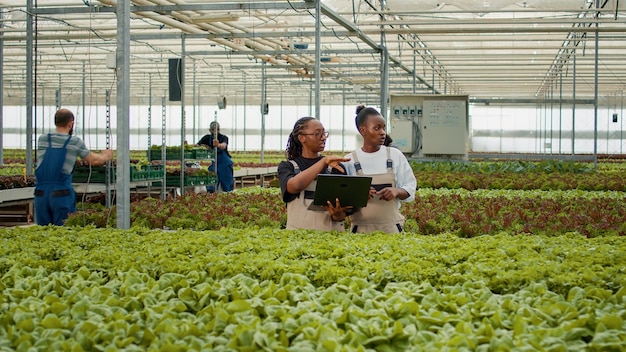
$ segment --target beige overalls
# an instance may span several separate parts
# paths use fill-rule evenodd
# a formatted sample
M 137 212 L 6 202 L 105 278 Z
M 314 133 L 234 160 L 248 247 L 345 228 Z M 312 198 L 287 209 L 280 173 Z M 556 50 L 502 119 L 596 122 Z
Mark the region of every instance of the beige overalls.
M 333 222 L 330 215 L 327 211 L 320 211 L 308 210 L 308 207 L 313 201 L 316 185 L 316 179 L 307 186 L 306 190 L 301 191 L 298 197 L 287 204 L 287 220 L 286 229 L 310 229 L 332 231 L 330 230 L 345 231 L 344 222 Z M 300 172 L 300 168 L 294 160 L 290 160 L 294 167 L 296 175 Z
M 362 208 L 350 217 L 353 233 L 370 233 L 376 231 L 381 231 L 387 233 L 397 233 L 402 232 L 404 224 L 405 218 L 399 211 L 397 200 L 393 200 L 387 201 L 382 199 L 377 194 L 369 201 L 366 207 Z M 387 150 L 387 159 L 386 164 L 387 168 L 387 172 L 383 174 L 378 174 L 366 175 L 372 177 L 372 187 L 378 191 L 386 187 L 396 187 L 395 175 L 392 162 L 390 148 L 386 146 Z M 356 151 L 353 151 L 352 156 L 357 174 L 363 176 L 362 168 L 357 156 Z

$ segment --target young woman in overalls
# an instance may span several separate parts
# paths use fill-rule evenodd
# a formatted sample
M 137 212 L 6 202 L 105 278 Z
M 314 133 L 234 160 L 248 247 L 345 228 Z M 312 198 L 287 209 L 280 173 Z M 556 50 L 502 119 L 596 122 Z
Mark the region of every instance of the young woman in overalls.
M 280 163 L 278 167 L 278 176 L 283 198 L 287 208 L 287 229 L 308 229 L 345 231 L 344 222 L 347 208 L 340 206 L 338 199 L 334 204 L 328 202 L 327 212 L 321 211 L 309 210 L 308 207 L 313 201 L 317 175 L 323 173 L 337 173 L 346 174 L 340 163 L 350 159 L 336 156 L 321 156 L 320 154 L 325 148 L 325 144 L 328 134 L 321 122 L 312 117 L 303 117 L 296 122 L 287 142 L 286 154 L 288 160 Z
M 367 206 L 350 216 L 351 228 L 352 233 L 370 233 L 376 231 L 381 231 L 387 233 L 397 233 L 402 232 L 405 218 L 400 212 L 401 201 L 406 202 L 414 200 L 417 183 L 412 169 L 403 153 L 396 148 L 385 146 L 386 126 L 385 120 L 375 108 L 360 106 L 356 110 L 357 114 L 355 120 L 357 128 L 363 139 L 363 146 L 346 156 L 352 161 L 344 163 L 348 175 L 366 175 L 372 177 L 372 184 L 371 197 Z

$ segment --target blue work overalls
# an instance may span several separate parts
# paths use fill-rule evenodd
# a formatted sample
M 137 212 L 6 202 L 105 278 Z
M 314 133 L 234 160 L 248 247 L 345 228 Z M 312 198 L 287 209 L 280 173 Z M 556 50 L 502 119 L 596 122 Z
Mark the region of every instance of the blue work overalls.
M 234 187 L 233 163 L 226 150 L 222 150 L 218 148 L 217 153 L 217 171 L 216 173 L 218 181 L 217 187 L 219 188 L 221 186 L 222 190 L 226 192 L 232 191 Z M 214 164 L 211 164 L 207 170 L 215 172 Z M 206 190 L 210 192 L 214 191 L 214 186 L 208 186 Z M 212 138 L 210 142 L 212 146 Z
M 63 174 L 63 167 L 67 152 L 66 147 L 70 140 L 71 136 L 69 135 L 62 148 L 52 148 L 51 135 L 48 133 L 48 147 L 44 153 L 43 159 L 40 165 L 36 168 L 35 173 L 36 180 L 35 189 L 34 206 L 36 221 L 38 225 L 46 225 L 51 224 L 61 226 L 70 213 L 75 212 L 75 193 L 72 184 L 72 174 Z

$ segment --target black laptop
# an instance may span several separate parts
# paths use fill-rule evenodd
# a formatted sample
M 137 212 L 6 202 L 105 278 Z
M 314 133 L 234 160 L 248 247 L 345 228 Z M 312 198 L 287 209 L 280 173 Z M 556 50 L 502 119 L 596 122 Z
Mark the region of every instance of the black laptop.
M 355 208 L 361 208 L 367 206 L 372 177 L 364 176 L 354 176 L 330 174 L 320 174 L 317 178 L 317 183 L 314 198 L 312 204 L 307 208 L 310 210 L 325 211 L 329 200 L 334 206 L 336 198 L 338 198 L 341 206 L 351 206 Z

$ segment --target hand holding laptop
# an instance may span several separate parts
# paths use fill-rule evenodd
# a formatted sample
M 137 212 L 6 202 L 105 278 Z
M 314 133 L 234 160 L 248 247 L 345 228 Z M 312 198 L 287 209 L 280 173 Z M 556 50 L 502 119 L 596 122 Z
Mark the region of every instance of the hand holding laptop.
M 330 214 L 333 221 L 341 221 L 345 220 L 346 214 L 346 210 L 354 208 L 351 206 L 344 206 L 342 207 L 338 198 L 336 198 L 335 202 L 335 206 L 331 201 L 327 201 L 328 206 L 327 209 L 328 213 Z

